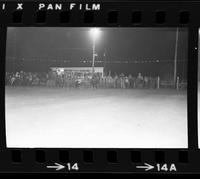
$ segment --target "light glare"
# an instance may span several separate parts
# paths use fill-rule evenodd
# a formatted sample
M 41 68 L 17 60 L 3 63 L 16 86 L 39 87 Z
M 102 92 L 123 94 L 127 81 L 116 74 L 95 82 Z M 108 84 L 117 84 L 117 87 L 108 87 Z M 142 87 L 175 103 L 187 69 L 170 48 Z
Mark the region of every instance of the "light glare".
M 90 28 L 90 33 L 93 39 L 97 39 L 100 35 L 100 31 L 101 32 L 99 28 L 92 28 L 91 30 Z

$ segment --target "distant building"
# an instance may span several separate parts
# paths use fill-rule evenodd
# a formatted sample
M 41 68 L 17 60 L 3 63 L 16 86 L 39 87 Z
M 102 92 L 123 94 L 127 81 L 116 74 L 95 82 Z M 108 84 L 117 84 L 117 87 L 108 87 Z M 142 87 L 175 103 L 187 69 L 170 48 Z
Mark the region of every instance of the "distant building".
M 53 71 L 57 71 L 59 73 L 75 73 L 84 74 L 82 75 L 87 74 L 92 74 L 92 67 L 51 67 L 50 69 Z M 104 67 L 94 67 L 94 71 L 95 73 L 99 73 L 103 78 L 104 74 Z

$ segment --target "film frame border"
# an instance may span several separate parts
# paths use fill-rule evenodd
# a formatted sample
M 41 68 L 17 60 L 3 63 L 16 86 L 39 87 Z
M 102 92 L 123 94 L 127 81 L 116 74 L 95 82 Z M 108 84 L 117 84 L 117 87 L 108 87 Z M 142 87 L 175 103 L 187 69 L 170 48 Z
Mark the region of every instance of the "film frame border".
M 5 2 L 7 8 L 4 11 L 0 10 L 0 56 L 3 61 L 0 67 L 3 74 L 0 81 L 2 87 L 1 92 L 1 102 L 2 110 L 0 124 L 0 172 L 90 172 L 117 172 L 140 173 L 148 172 L 149 173 L 200 173 L 200 168 L 198 164 L 200 157 L 198 146 L 197 121 L 197 91 L 198 37 L 198 29 L 200 25 L 197 18 L 200 14 L 200 3 L 196 2 L 136 2 L 97 2 L 102 5 L 100 11 L 75 10 L 69 11 L 70 17 L 68 21 L 63 23 L 60 13 L 64 11 L 48 10 L 37 11 L 39 2 L 12 2 Z M 10 148 L 6 148 L 5 123 L 5 91 L 4 87 L 6 41 L 7 27 L 28 27 L 42 27 L 132 27 L 183 27 L 188 28 L 189 35 L 188 50 L 188 105 L 188 149 L 166 149 L 162 148 L 158 149 L 121 149 L 88 149 L 78 148 L 74 149 L 70 148 L 62 149 L 53 148 L 49 149 L 43 148 L 28 149 Z M 173 163 L 176 165 L 177 171 L 162 171 L 150 170 L 148 171 L 136 169 L 136 165 L 142 165 L 145 163 L 155 166 L 158 164 L 167 164 L 168 166 Z M 79 170 L 73 170 L 69 171 L 63 170 L 48 170 L 45 166 L 54 164 L 54 162 L 65 165 L 67 162 L 79 164 Z M 37 23 L 37 12 L 42 12 L 41 14 L 46 21 Z M 114 22 L 109 22 L 109 13 L 118 14 Z M 92 22 L 85 22 L 86 13 L 94 17 Z M 17 3 L 23 3 L 23 10 L 16 10 Z M 67 2 L 60 1 L 49 3 L 54 4 L 61 2 L 63 4 L 70 4 Z M 136 12 L 135 16 L 140 19 L 134 22 L 134 14 Z M 82 3 L 75 0 L 75 3 L 87 4 L 87 2 Z M 88 2 L 89 5 L 95 2 Z M 0 2 L 1 7 L 4 2 Z M 43 3 L 48 4 L 48 2 Z

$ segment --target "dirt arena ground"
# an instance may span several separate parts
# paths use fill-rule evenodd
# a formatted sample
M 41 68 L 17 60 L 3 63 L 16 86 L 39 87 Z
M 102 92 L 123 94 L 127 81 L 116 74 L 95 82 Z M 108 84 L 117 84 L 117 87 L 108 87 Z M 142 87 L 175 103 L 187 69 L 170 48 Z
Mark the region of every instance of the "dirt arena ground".
M 38 147 L 49 147 L 56 148 L 60 147 L 67 148 L 187 148 L 188 144 L 187 137 L 187 96 L 186 91 L 166 90 L 154 90 L 144 89 L 140 90 L 132 89 L 75 89 L 49 88 L 43 87 L 6 87 L 6 123 L 7 147 L 23 147 L 27 148 Z

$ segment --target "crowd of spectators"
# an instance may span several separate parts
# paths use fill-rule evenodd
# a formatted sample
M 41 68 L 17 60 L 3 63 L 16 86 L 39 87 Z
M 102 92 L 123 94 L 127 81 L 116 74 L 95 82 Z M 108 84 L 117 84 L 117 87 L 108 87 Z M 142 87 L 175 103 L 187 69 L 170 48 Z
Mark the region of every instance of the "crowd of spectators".
M 66 73 L 59 74 L 55 72 L 27 72 L 21 71 L 19 72 L 14 72 L 16 73 L 10 72 L 6 72 L 6 85 L 13 86 L 13 87 L 18 86 L 46 86 L 51 87 L 74 88 L 91 88 L 89 87 L 98 88 L 119 88 L 123 89 L 138 88 L 157 88 L 157 77 L 142 76 L 141 72 L 140 74 L 139 72 L 137 76 L 130 75 L 132 74 L 126 75 L 122 74 L 124 73 L 111 75 L 102 76 L 101 74 L 97 73 L 96 72 L 93 76 L 91 75 L 83 75 L 81 76 L 75 73 L 68 74 Z

